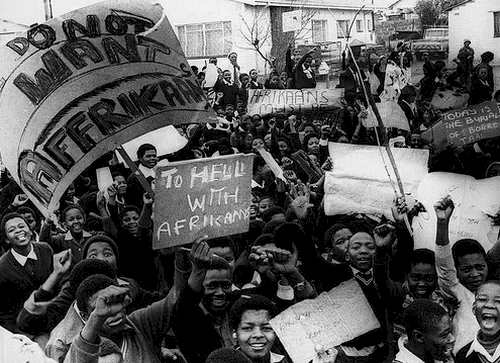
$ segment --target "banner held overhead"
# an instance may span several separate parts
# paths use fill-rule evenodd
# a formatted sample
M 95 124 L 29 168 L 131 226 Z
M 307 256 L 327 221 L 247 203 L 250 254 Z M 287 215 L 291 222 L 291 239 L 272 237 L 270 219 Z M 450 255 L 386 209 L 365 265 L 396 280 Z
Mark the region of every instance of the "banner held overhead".
M 161 7 L 144 0 L 125 1 L 112 0 L 77 10 L 31 28 L 24 34 L 10 41 L 0 49 L 0 110 L 6 122 L 0 123 L 0 146 L 4 164 L 18 183 L 43 213 L 54 208 L 62 195 L 75 178 L 100 156 L 122 144 L 150 131 L 172 124 L 203 122 L 214 115 L 190 68 L 176 36 Z

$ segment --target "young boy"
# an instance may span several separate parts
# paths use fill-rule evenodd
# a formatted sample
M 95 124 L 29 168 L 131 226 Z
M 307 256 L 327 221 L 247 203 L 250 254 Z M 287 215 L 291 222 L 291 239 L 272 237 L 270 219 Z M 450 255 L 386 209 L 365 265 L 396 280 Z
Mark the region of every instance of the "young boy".
M 393 363 L 433 363 L 436 361 L 446 362 L 450 360 L 455 339 L 452 332 L 452 325 L 449 316 L 442 306 L 436 303 L 426 299 L 419 299 L 408 306 L 405 312 L 405 328 L 407 332 L 407 337 L 403 337 L 398 341 L 399 351 Z
M 61 215 L 61 218 L 65 227 L 67 228 L 68 232 L 64 234 L 60 234 L 53 236 L 51 231 L 54 223 L 53 219 L 49 218 L 46 219 L 43 224 L 40 235 L 40 240 L 48 243 L 56 253 L 60 252 L 69 248 L 71 249 L 73 258 L 72 267 L 82 260 L 82 250 L 83 246 L 88 239 L 92 237 L 92 234 L 84 230 L 84 226 L 86 221 L 86 215 L 81 207 L 74 205 L 70 205 L 64 209 Z
M 483 284 L 488 274 L 488 266 L 486 252 L 477 240 L 469 239 L 462 239 L 458 241 L 450 249 L 449 232 L 449 224 L 454 208 L 453 200 L 448 196 L 436 202 L 434 207 L 437 219 L 436 244 L 436 266 L 438 274 L 438 284 L 443 293 L 458 300 L 459 306 L 454 317 L 453 322 L 456 336 L 455 353 L 475 338 L 475 333 L 479 328 L 477 321 L 472 313 L 472 309 L 475 299 L 475 294 L 479 286 Z
M 500 359 L 500 351 L 498 348 L 500 344 L 500 322 L 499 318 L 500 312 L 500 282 L 495 280 L 490 280 L 479 287 L 476 293 L 473 311 L 480 328 L 472 342 L 464 346 L 458 353 L 456 357 L 456 362 L 476 363 L 485 362 L 497 363 Z

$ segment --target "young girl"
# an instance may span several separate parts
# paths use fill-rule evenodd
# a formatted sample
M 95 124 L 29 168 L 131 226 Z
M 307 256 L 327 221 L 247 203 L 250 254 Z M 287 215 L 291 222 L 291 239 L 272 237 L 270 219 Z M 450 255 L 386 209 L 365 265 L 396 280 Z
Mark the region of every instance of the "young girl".
M 18 313 L 21 309 L 24 302 L 33 290 L 36 290 L 49 276 L 53 269 L 53 252 L 49 245 L 32 241 L 32 232 L 27 222 L 24 217 L 17 213 L 9 213 L 3 217 L 0 227 L 0 232 L 3 236 L 2 241 L 6 243 L 9 249 L 0 259 L 0 294 L 2 297 L 0 300 L 0 325 L 13 332 L 17 332 L 16 318 Z

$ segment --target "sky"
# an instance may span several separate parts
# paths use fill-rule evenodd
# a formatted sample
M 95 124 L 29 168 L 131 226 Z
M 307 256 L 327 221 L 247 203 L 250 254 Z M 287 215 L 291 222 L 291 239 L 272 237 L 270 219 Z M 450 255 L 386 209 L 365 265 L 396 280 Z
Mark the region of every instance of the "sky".
M 43 4 L 43 0 L 0 0 L 0 18 L 3 19 L 27 25 L 44 22 L 45 21 Z M 51 0 L 54 17 L 56 17 L 65 13 L 90 5 L 103 1 L 101 0 Z
M 28 26 L 35 23 L 40 23 L 45 21 L 44 15 L 43 0 L 0 0 L 0 18 L 11 21 L 23 24 Z M 103 1 L 101 0 L 47 0 L 51 1 L 53 10 L 54 18 L 65 13 L 90 5 Z M 394 2 L 394 0 L 375 0 L 377 4 L 383 5 Z M 177 0 L 168 0 L 172 2 Z M 201 3 L 204 0 L 200 0 Z

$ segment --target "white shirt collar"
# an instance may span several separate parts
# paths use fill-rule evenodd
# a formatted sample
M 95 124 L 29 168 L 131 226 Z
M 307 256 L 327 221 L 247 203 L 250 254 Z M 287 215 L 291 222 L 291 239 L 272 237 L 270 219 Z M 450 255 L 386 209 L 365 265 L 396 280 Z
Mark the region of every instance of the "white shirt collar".
M 277 363 L 281 362 L 284 358 L 284 356 L 276 353 L 270 352 L 270 363 Z
M 37 257 L 37 256 L 34 251 L 33 245 L 31 245 L 31 249 L 27 256 L 24 256 L 18 253 L 13 249 L 11 248 L 10 250 L 13 256 L 18 262 L 20 265 L 24 267 L 28 259 L 29 258 L 34 260 L 38 260 Z
M 74 239 L 69 230 L 65 235 L 65 241 L 69 241 Z M 93 236 L 88 232 L 86 231 L 83 231 L 82 234 L 83 238 L 88 238 Z
M 473 341 L 470 348 L 467 353 L 466 356 L 467 357 L 474 352 L 476 352 L 482 356 L 488 361 L 492 363 L 496 361 L 497 361 L 500 356 L 500 343 L 497 347 L 493 356 L 491 356 L 485 348 L 481 345 L 477 339 L 477 334 Z
M 398 341 L 399 352 L 397 354 L 395 358 L 395 360 L 405 363 L 424 363 L 420 358 L 415 355 L 406 348 L 405 344 L 407 341 L 407 337 L 401 337 Z
M 140 163 L 138 169 L 143 173 L 146 178 L 151 176 L 151 177 L 155 178 L 155 169 L 153 168 L 147 168 L 145 167 L 141 164 Z
M 373 276 L 373 268 L 372 268 L 369 270 L 365 272 L 362 272 L 351 265 L 350 267 L 354 275 L 358 274 L 359 273 L 365 274 L 366 273 L 371 273 Z

